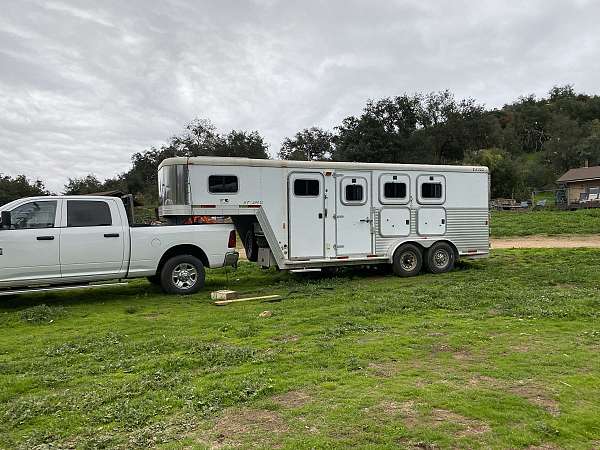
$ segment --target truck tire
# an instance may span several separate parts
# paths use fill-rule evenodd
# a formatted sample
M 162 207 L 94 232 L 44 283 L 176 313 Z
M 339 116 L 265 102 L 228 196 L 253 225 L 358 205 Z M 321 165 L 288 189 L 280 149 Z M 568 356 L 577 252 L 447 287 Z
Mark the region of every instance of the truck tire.
M 454 266 L 456 258 L 455 252 L 451 245 L 445 242 L 437 242 L 428 249 L 426 255 L 426 262 L 428 270 L 432 273 L 443 273 L 452 270 Z
M 405 244 L 397 249 L 394 254 L 392 266 L 394 274 L 401 277 L 408 277 L 418 275 L 422 267 L 423 257 L 421 249 L 417 246 L 412 244 Z
M 258 243 L 254 232 L 251 230 L 247 232 L 244 242 L 244 245 L 247 259 L 252 262 L 258 261 Z
M 191 255 L 178 255 L 167 260 L 161 270 L 160 278 L 163 291 L 169 294 L 184 295 L 190 295 L 196 293 L 204 287 L 205 277 L 205 272 L 203 264 L 199 259 Z

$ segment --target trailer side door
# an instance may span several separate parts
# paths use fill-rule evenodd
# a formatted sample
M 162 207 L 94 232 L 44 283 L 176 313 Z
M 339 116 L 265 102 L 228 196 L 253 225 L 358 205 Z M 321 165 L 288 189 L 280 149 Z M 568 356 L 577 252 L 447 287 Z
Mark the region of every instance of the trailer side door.
M 345 171 L 340 174 L 336 174 L 337 186 L 336 223 L 336 250 L 338 256 L 368 254 L 372 253 L 371 202 L 370 188 L 371 184 L 371 172 L 355 172 Z
M 324 178 L 321 173 L 313 172 L 294 172 L 289 175 L 288 182 L 288 210 L 289 254 L 291 259 L 299 259 L 320 258 L 324 257 L 325 206 L 324 201 Z

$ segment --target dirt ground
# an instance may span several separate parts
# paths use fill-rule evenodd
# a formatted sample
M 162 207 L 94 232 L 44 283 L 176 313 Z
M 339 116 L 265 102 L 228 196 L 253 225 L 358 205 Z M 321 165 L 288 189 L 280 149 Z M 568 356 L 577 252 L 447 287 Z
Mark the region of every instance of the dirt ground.
M 600 235 L 558 235 L 552 236 L 538 235 L 527 236 L 500 238 L 492 238 L 491 243 L 492 249 L 521 248 L 576 248 L 580 247 L 595 248 L 600 248 Z
M 491 238 L 491 249 L 527 248 L 600 248 L 600 234 L 598 235 L 556 235 L 552 236 L 544 235 L 520 236 L 501 238 Z M 239 247 L 240 259 L 245 260 L 246 258 L 245 252 L 243 247 Z

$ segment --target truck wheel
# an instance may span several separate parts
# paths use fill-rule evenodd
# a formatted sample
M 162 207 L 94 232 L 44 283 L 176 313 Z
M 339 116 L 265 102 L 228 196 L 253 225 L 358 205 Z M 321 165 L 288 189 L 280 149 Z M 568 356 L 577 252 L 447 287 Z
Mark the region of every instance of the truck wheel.
M 244 242 L 244 245 L 246 253 L 246 256 L 249 261 L 254 262 L 258 261 L 258 244 L 254 232 L 251 230 L 247 232 Z
M 415 245 L 411 244 L 405 244 L 396 250 L 394 254 L 392 266 L 394 274 L 401 277 L 408 277 L 417 275 L 421 271 L 423 257 L 421 249 Z
M 204 267 L 201 261 L 197 258 L 191 255 L 179 255 L 171 258 L 164 264 L 160 276 L 162 289 L 168 294 L 187 295 L 194 294 L 204 287 L 205 275 Z
M 454 250 L 447 242 L 439 242 L 432 245 L 427 251 L 426 263 L 430 272 L 435 273 L 443 273 L 452 270 L 454 266 L 456 257 Z

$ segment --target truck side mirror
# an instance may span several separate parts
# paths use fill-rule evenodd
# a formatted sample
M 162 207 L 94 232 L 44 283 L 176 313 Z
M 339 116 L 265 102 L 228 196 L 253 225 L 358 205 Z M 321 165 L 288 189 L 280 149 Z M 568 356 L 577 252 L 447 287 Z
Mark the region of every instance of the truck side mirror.
M 6 229 L 10 229 L 12 224 L 11 223 L 11 213 L 8 211 L 2 211 L 1 214 L 1 228 Z

